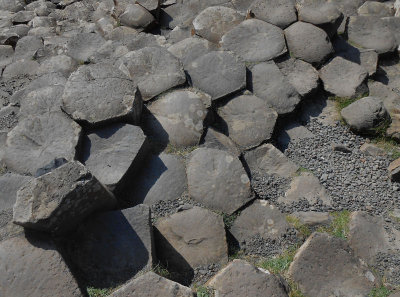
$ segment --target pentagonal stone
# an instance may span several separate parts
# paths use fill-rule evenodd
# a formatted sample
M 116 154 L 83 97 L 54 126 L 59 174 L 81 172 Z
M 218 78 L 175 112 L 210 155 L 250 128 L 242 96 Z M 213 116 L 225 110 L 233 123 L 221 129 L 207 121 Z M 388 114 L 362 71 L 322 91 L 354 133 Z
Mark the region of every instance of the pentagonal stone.
M 346 297 L 357 296 L 367 296 L 373 287 L 378 286 L 379 281 L 369 269 L 367 265 L 354 256 L 353 252 L 345 240 L 322 233 L 313 233 L 300 248 L 295 257 L 289 269 L 289 274 L 293 281 L 297 283 L 301 292 L 307 296 L 316 297 L 322 297 L 338 295 Z
M 89 58 L 91 56 L 103 45 L 105 41 L 99 34 L 93 33 L 81 33 L 73 36 L 68 42 L 66 46 L 66 54 L 79 62 L 86 62 Z
M 114 207 L 116 203 L 114 197 L 81 163 L 74 161 L 63 165 L 47 174 L 41 176 L 33 180 L 26 184 L 18 190 L 16 202 L 14 206 L 13 217 L 14 223 L 32 229 L 54 233 L 62 233 L 73 230 L 83 220 L 91 214 L 102 209 Z
M 250 62 L 257 62 L 269 60 L 286 53 L 286 45 L 283 32 L 281 29 L 275 26 L 257 19 L 249 19 L 244 21 L 226 33 L 222 38 L 221 44 L 223 49 L 232 51 L 239 56 L 245 61 Z
M 246 162 L 250 170 L 252 175 L 258 173 L 266 173 L 270 175 L 277 175 L 281 177 L 288 178 L 292 178 L 299 168 L 299 167 L 289 159 L 280 151 L 271 144 L 265 144 L 255 149 L 247 152 L 246 152 L 244 156 Z
M 9 64 L 11 64 L 13 59 L 14 51 L 11 45 L 0 45 L 0 68 L 3 68 Z
M 249 9 L 256 18 L 272 24 L 277 26 L 283 29 L 293 23 L 297 21 L 297 18 L 294 0 L 266 0 L 255 0 L 249 7 Z
M 214 263 L 226 263 L 228 259 L 226 236 L 222 217 L 211 211 L 198 207 L 193 208 L 176 213 L 168 217 L 160 219 L 156 222 L 155 227 L 157 231 L 155 234 L 155 239 L 157 246 L 157 257 L 164 263 L 168 263 L 168 267 L 173 271 L 184 272 L 188 273 L 198 266 L 207 265 Z
M 27 23 L 35 17 L 36 17 L 36 15 L 33 11 L 23 10 L 25 11 L 20 11 L 15 14 L 12 19 L 13 23 L 16 24 L 23 23 Z
M 213 7 L 209 7 L 202 11 L 193 21 L 193 26 L 196 33 L 202 37 L 214 43 L 218 43 L 223 35 L 231 29 L 242 21 L 245 18 L 233 9 L 227 7 L 221 6 L 215 6 Z
M 50 112 L 57 112 L 61 111 L 60 107 L 61 103 L 61 97 L 64 90 L 63 86 L 57 85 L 59 86 L 52 86 L 40 88 L 33 90 L 29 92 L 24 92 L 24 94 L 21 98 L 19 102 L 21 106 L 20 111 L 20 117 L 31 115 L 32 116 L 39 116 L 46 115 Z
M 238 157 L 242 154 L 240 150 L 234 142 L 227 136 L 211 127 L 210 126 L 207 130 L 206 136 L 204 137 L 204 141 L 203 145 L 208 148 L 212 148 L 221 150 L 225 150 L 231 154 L 237 157 Z
M 366 1 L 363 5 L 358 8 L 358 15 L 364 15 L 369 16 L 373 15 L 374 16 L 385 17 L 389 17 L 394 15 L 394 10 L 392 5 L 392 7 L 386 3 L 382 3 L 373 1 Z
M 135 86 L 134 82 L 113 66 L 108 64 L 95 64 L 82 66 L 70 76 L 66 85 L 62 99 L 62 108 L 67 113 L 76 121 L 91 125 L 100 125 L 108 121 L 116 121 L 121 119 L 125 119 L 133 123 L 138 123 L 140 119 L 142 107 L 142 101 L 140 93 Z
M 180 284 L 165 278 L 158 275 L 153 272 L 148 272 L 142 276 L 130 281 L 126 284 L 110 295 L 110 297 L 151 297 L 155 296 L 172 297 L 193 297 L 193 293 L 191 289 Z
M 232 213 L 251 200 L 250 193 L 250 183 L 247 175 L 239 159 L 227 152 L 215 149 L 203 148 L 199 148 L 194 151 L 190 157 L 187 166 L 187 172 L 189 192 L 191 198 L 201 203 L 210 208 L 228 213 Z
M 185 90 L 179 90 L 169 93 L 156 101 L 148 107 L 151 114 L 146 117 L 145 124 L 149 134 L 153 136 L 162 143 L 170 143 L 178 147 L 194 146 L 198 144 L 203 131 L 203 122 L 207 114 L 207 111 L 204 103 L 210 100 L 209 96 L 200 92 Z
M 77 268 L 89 285 L 97 288 L 114 286 L 115 284 L 124 282 L 132 278 L 140 272 L 150 270 L 155 260 L 151 219 L 150 208 L 144 205 L 137 205 L 139 206 L 122 210 L 105 212 L 96 214 L 90 217 L 82 223 L 73 235 L 73 238 L 66 243 L 66 250 L 71 260 Z
M 117 62 L 117 67 L 131 78 L 135 85 L 137 85 L 142 95 L 143 100 L 147 101 L 165 91 L 171 88 L 185 83 L 186 79 L 182 66 L 179 60 L 164 48 L 158 47 L 146 47 L 139 50 L 130 52 L 125 55 Z
M 135 28 L 145 28 L 151 24 L 154 20 L 154 16 L 142 6 L 138 4 L 131 4 L 126 7 L 126 8 L 123 14 L 121 14 L 119 18 L 121 23 L 123 25 Z
M 84 296 L 80 291 L 78 284 L 72 274 L 62 257 L 57 250 L 55 244 L 49 239 L 40 237 L 36 238 L 27 235 L 13 238 L 0 242 L 0 292 L 2 296 L 21 296 L 44 297 L 62 296 L 69 297 L 80 297 Z
M 75 149 L 79 142 L 81 131 L 81 127 L 61 112 L 54 112 L 40 116 L 28 116 L 18 123 L 16 127 L 8 133 L 3 161 L 7 166 L 10 169 L 23 174 L 35 174 L 36 170 L 43 167 L 56 158 L 64 158 L 68 160 L 73 160 L 76 154 Z
M 236 259 L 217 273 L 212 279 L 207 282 L 207 286 L 211 287 L 216 291 L 216 295 L 222 297 L 248 296 L 257 297 L 267 296 L 282 297 L 288 297 L 284 286 L 278 277 L 265 270 L 258 268 L 243 260 Z
M 320 70 L 320 77 L 323 82 L 325 90 L 337 96 L 342 97 L 355 97 L 361 94 L 367 90 L 366 82 L 365 81 L 368 75 L 367 71 L 361 66 L 357 64 L 344 59 L 340 57 L 336 57 L 332 60 L 322 68 Z
M 388 114 L 386 109 L 383 104 L 382 100 L 376 97 L 366 97 L 361 99 L 354 102 L 348 106 L 342 109 L 341 115 L 351 129 L 359 133 L 376 133 L 375 128 L 378 126 L 388 118 Z
M 193 86 L 200 89 L 211 96 L 213 100 L 220 98 L 235 92 L 245 87 L 246 83 L 246 68 L 244 63 L 231 53 L 227 52 L 218 52 L 214 51 L 199 57 L 187 66 L 187 70 L 190 76 L 191 82 Z
M 242 211 L 239 216 L 234 222 L 230 230 L 233 236 L 241 243 L 245 242 L 257 235 L 264 239 L 279 240 L 288 230 L 290 226 L 286 220 L 286 216 L 275 207 L 269 204 L 265 201 L 257 200 L 253 204 Z
M 234 98 L 224 106 L 218 109 L 218 114 L 226 123 L 229 137 L 242 149 L 249 149 L 256 146 L 265 141 L 270 139 L 274 130 L 276 120 L 278 116 L 275 110 L 268 107 L 264 100 L 254 96 L 248 95 L 243 95 Z
M 266 101 L 266 103 L 274 109 L 280 115 L 287 114 L 293 112 L 296 107 L 300 102 L 301 98 L 295 89 L 287 80 L 273 61 L 269 62 L 264 62 L 256 65 L 251 69 L 252 77 L 252 85 L 254 94 L 258 97 Z
M 168 154 L 162 153 L 158 156 L 153 154 L 149 159 L 146 160 L 146 166 L 143 166 L 142 168 L 135 178 L 130 179 L 129 193 L 127 199 L 129 202 L 134 204 L 141 203 L 148 205 L 152 205 L 159 201 L 163 201 L 174 200 L 181 197 L 187 186 L 186 170 L 184 164 L 178 157 Z
M 311 24 L 302 22 L 296 22 L 285 30 L 285 34 L 288 45 L 288 49 L 292 57 L 298 58 L 310 63 L 319 64 L 326 60 L 331 53 L 333 53 L 333 48 L 328 36 L 325 31 Z
M 394 51 L 396 49 L 397 45 L 394 34 L 393 35 L 392 31 L 387 29 L 387 25 L 385 23 L 381 18 L 373 16 L 354 16 L 350 18 L 348 25 L 348 36 L 349 42 L 361 47 L 369 49 L 373 49 L 379 54 L 381 54 Z
M 208 53 L 213 50 L 214 46 L 207 40 L 202 38 L 190 37 L 191 38 L 186 38 L 172 45 L 168 49 L 174 56 L 181 60 L 185 68 L 194 60 L 199 57 Z

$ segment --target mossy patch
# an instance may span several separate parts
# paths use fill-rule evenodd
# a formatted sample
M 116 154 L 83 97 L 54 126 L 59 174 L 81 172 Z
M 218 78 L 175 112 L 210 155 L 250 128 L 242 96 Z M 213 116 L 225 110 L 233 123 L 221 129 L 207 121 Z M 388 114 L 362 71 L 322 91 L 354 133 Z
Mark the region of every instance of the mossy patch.
M 293 216 L 289 215 L 287 215 L 286 218 L 287 222 L 295 228 L 301 236 L 305 238 L 311 235 L 312 232 L 310 228 L 306 225 L 301 223 L 299 219 Z
M 199 147 L 197 146 L 193 146 L 180 148 L 173 145 L 169 143 L 166 148 L 164 153 L 177 155 L 183 157 L 185 157 Z
M 394 160 L 400 158 L 400 148 L 397 142 L 394 140 L 387 137 L 377 137 L 372 140 L 372 142 L 385 151 L 389 156 L 392 160 Z
M 344 239 L 348 239 L 347 238 L 349 232 L 350 212 L 346 210 L 338 212 L 336 212 L 332 213 L 333 219 L 330 225 L 328 226 L 322 226 L 317 229 L 318 232 L 322 232 L 327 233 L 333 236 Z
M 365 93 L 356 97 L 346 97 L 332 96 L 327 99 L 330 100 L 334 101 L 337 109 L 339 113 L 340 113 L 342 109 L 348 106 L 358 100 L 365 97 L 369 96 L 369 93 Z
M 204 286 L 195 284 L 194 287 L 194 291 L 196 292 L 196 296 L 199 297 L 214 297 L 214 292 L 211 288 Z
M 262 260 L 256 264 L 259 267 L 267 270 L 274 274 L 282 274 L 286 272 L 289 268 L 289 267 L 293 260 L 297 250 L 298 246 L 296 246 L 296 245 L 289 248 L 279 255 L 265 260 Z
M 113 288 L 98 288 L 88 287 L 87 289 L 87 293 L 89 297 L 103 297 L 108 296 L 113 292 Z
M 309 169 L 301 166 L 300 166 L 298 170 L 296 171 L 295 176 L 299 176 L 303 173 L 308 173 L 306 172 L 311 173 L 313 172 Z
M 378 288 L 374 288 L 373 291 L 372 289 L 368 296 L 371 297 L 388 297 L 391 293 L 391 291 L 387 288 L 384 286 L 382 286 Z

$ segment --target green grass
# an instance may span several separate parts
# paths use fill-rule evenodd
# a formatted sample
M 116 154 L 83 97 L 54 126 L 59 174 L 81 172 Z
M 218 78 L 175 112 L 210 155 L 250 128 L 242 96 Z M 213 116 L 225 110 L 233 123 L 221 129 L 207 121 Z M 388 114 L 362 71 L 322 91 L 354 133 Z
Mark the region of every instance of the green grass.
M 304 167 L 300 166 L 298 170 L 297 170 L 295 174 L 296 176 L 300 176 L 302 173 L 306 173 L 307 172 L 312 173 L 312 171 Z
M 388 297 L 391 293 L 391 291 L 385 287 L 383 286 L 379 287 L 381 288 L 375 288 L 372 290 L 371 291 L 368 296 L 371 297 Z
M 394 140 L 387 137 L 376 137 L 371 141 L 379 147 L 383 149 L 391 158 L 393 160 L 400 158 L 400 148 L 397 142 Z
M 257 265 L 259 267 L 267 270 L 274 274 L 282 274 L 286 272 L 294 258 L 295 254 L 297 250 L 297 246 L 292 246 L 281 254 L 275 257 L 268 259 L 260 261 Z
M 199 285 L 195 284 L 194 289 L 196 293 L 197 297 L 210 297 L 214 296 L 213 291 L 213 290 L 204 286 Z
M 323 226 L 319 227 L 317 231 L 327 233 L 333 236 L 344 239 L 348 239 L 347 238 L 349 232 L 350 212 L 346 210 L 344 210 L 344 211 L 331 213 L 334 218 L 330 225 L 328 226 Z
M 301 223 L 299 219 L 293 216 L 287 215 L 286 218 L 287 222 L 295 228 L 299 233 L 299 234 L 305 238 L 311 235 L 312 232 L 309 227 Z
M 103 297 L 107 296 L 111 294 L 113 290 L 112 288 L 101 288 L 103 289 L 98 288 L 88 287 L 87 290 L 88 296 L 91 297 Z
M 170 154 L 174 154 L 179 156 L 184 157 L 191 153 L 193 151 L 199 147 L 197 146 L 193 146 L 189 147 L 179 148 L 169 143 L 166 148 L 165 151 L 165 153 Z
M 231 215 L 226 213 L 221 213 L 219 214 L 223 217 L 223 221 L 227 229 L 230 229 L 232 226 L 237 217 L 240 215 L 240 212 L 232 214 Z
M 158 264 L 152 268 L 152 271 L 157 274 L 165 278 L 170 278 L 170 273 L 167 268 L 166 268 L 162 265 L 160 263 Z
M 305 295 L 301 293 L 301 292 L 298 287 L 298 285 L 294 282 L 289 280 L 288 283 L 290 288 L 289 297 L 305 297 Z
M 386 132 L 390 125 L 391 125 L 391 121 L 390 118 L 388 118 L 383 121 L 377 126 L 373 128 L 375 136 L 375 138 L 382 139 L 382 138 L 386 138 Z

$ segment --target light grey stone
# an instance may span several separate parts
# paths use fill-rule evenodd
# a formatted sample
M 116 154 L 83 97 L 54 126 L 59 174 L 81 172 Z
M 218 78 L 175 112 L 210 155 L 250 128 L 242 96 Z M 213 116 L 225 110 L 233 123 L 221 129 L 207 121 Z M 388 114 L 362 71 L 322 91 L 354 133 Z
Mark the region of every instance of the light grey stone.
M 360 148 L 360 151 L 364 152 L 364 154 L 371 156 L 382 156 L 386 155 L 386 152 L 381 148 L 376 145 L 368 143 L 364 143 Z
M 277 26 L 283 29 L 287 27 L 291 24 L 297 21 L 297 18 L 294 0 L 269 0 L 265 1 L 261 0 L 256 0 L 251 2 L 251 4 L 248 9 L 254 14 L 255 18 L 259 19 Z
M 19 60 L 8 65 L 6 67 L 3 73 L 2 77 L 6 79 L 11 79 L 16 77 L 25 76 L 35 76 L 38 72 L 39 67 L 40 67 L 39 63 L 33 60 L 29 60 L 23 59 L 24 60 Z
M 199 57 L 208 53 L 213 50 L 215 46 L 211 45 L 213 44 L 206 39 L 193 37 L 189 37 L 182 40 L 170 46 L 168 49 L 174 56 L 181 60 L 185 68 L 194 60 Z
M 3 68 L 9 64 L 11 64 L 13 60 L 14 51 L 11 45 L 0 45 L 0 68 Z
M 126 8 L 124 13 L 119 16 L 120 21 L 122 25 L 128 26 L 134 28 L 145 28 L 147 27 L 155 20 L 153 15 L 149 12 L 142 6 L 138 4 L 129 4 Z
M 386 17 L 393 16 L 395 11 L 393 7 L 390 7 L 387 3 L 383 3 L 374 1 L 366 1 L 363 5 L 358 8 L 358 15 L 364 15 L 369 16 L 374 15 L 372 16 Z
M 77 62 L 70 57 L 65 55 L 56 55 L 58 56 L 53 56 L 46 59 L 40 63 L 40 66 L 38 70 L 38 75 L 42 75 L 44 74 L 57 72 L 62 73 L 67 79 L 73 71 L 75 71 L 78 66 Z
M 27 23 L 35 17 L 37 15 L 32 11 L 23 10 L 14 14 L 13 18 L 12 16 L 12 21 L 14 24 L 19 23 Z
M 68 42 L 66 46 L 66 54 L 74 59 L 79 62 L 85 62 L 102 46 L 105 41 L 99 34 L 93 33 L 80 33 L 72 37 Z

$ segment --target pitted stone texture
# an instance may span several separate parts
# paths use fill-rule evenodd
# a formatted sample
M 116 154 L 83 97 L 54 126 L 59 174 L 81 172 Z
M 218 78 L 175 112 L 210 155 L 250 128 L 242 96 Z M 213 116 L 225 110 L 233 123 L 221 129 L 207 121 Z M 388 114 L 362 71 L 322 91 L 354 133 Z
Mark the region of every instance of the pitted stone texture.
M 275 26 L 257 19 L 249 19 L 244 21 L 226 33 L 222 38 L 221 44 L 223 49 L 232 51 L 239 56 L 246 62 L 257 62 L 270 60 L 287 52 L 284 35 L 282 30 Z
M 47 174 L 30 181 L 18 190 L 16 202 L 13 211 L 13 222 L 27 228 L 54 233 L 62 233 L 70 231 L 77 227 L 79 223 L 91 214 L 97 211 L 113 207 L 116 202 L 113 195 L 79 162 L 69 162 Z
M 38 71 L 38 75 L 41 75 L 51 73 L 57 73 L 55 72 L 62 73 L 67 79 L 73 71 L 78 67 L 78 65 L 74 59 L 65 55 L 56 55 L 58 56 L 54 56 L 50 57 L 42 62 L 41 61 L 40 67 Z
M 126 284 L 110 295 L 110 297 L 155 297 L 159 296 L 168 297 L 193 297 L 193 293 L 191 289 L 173 281 L 167 279 L 158 275 L 153 272 L 148 272 L 142 276 L 130 281 Z
M 164 263 L 168 263 L 169 266 L 173 271 L 186 272 L 200 266 L 216 263 L 225 264 L 228 260 L 228 251 L 224 226 L 222 217 L 211 211 L 198 207 L 193 208 L 176 213 L 168 217 L 159 219 L 154 226 L 158 230 L 155 234 L 155 240 L 158 248 L 157 253 L 158 258 Z
M 251 95 L 242 95 L 232 99 L 224 106 L 218 109 L 219 116 L 226 122 L 229 136 L 241 149 L 249 149 L 257 146 L 264 141 L 269 140 L 273 133 L 275 127 L 275 123 L 278 116 L 275 110 L 267 106 L 264 100 Z
M 147 153 L 148 147 L 147 139 L 140 127 L 124 124 L 114 124 L 103 128 L 94 130 L 83 139 L 83 144 L 82 161 L 91 173 L 98 178 L 101 183 L 105 185 L 110 189 L 117 192 L 127 183 L 129 178 L 138 171 Z
M 264 239 L 279 240 L 288 230 L 290 226 L 286 220 L 286 216 L 282 213 L 274 206 L 267 203 L 267 201 L 261 200 L 256 200 L 253 204 L 242 211 L 231 227 L 230 231 L 240 244 L 245 242 L 257 235 Z
M 246 69 L 245 64 L 234 55 L 232 53 L 223 51 L 219 52 L 213 51 L 198 58 L 188 65 L 187 70 L 190 76 L 192 85 L 197 88 L 198 88 L 211 96 L 213 100 L 218 99 L 242 89 L 246 86 Z
M 369 73 L 361 66 L 357 64 L 344 59 L 340 57 L 336 57 L 323 67 L 320 71 L 320 77 L 323 82 L 325 90 L 337 96 L 342 97 L 355 97 L 361 94 L 367 90 L 366 81 L 365 81 Z
M 381 18 L 373 16 L 352 16 L 349 21 L 348 28 L 348 37 L 349 41 L 361 47 L 369 49 L 373 49 L 379 54 L 381 54 L 394 51 L 396 49 L 397 45 L 394 35 L 391 30 L 388 30 L 387 26 Z
M 203 122 L 207 114 L 205 103 L 212 100 L 206 94 L 189 90 L 177 90 L 171 92 L 160 98 L 148 107 L 151 114 L 146 116 L 145 125 L 150 135 L 154 136 L 159 141 L 165 143 L 170 143 L 175 146 L 180 147 L 184 147 L 197 145 L 203 132 Z
M 233 9 L 227 7 L 221 6 L 215 6 L 213 7 L 209 7 L 202 11 L 193 21 L 193 26 L 196 33 L 200 36 L 210 41 L 211 42 L 218 43 L 223 35 L 231 29 L 242 21 L 245 18 Z
M 310 63 L 316 64 L 320 64 L 327 59 L 329 55 L 333 54 L 333 48 L 329 38 L 325 31 L 311 24 L 302 22 L 296 22 L 286 29 L 285 30 L 285 35 L 287 42 L 289 51 L 292 57 L 298 58 Z
M 269 62 L 264 62 L 256 65 L 251 69 L 252 77 L 252 86 L 254 94 L 258 97 L 266 101 L 266 103 L 274 109 L 280 115 L 288 114 L 294 111 L 301 99 L 295 88 L 291 85 L 273 61 Z
M 252 174 L 259 173 L 266 173 L 270 175 L 277 175 L 281 177 L 288 178 L 292 178 L 300 167 L 294 163 L 289 159 L 280 151 L 271 144 L 265 144 L 255 149 L 247 152 L 246 152 L 244 156 L 246 162 Z
M 379 286 L 379 281 L 368 268 L 367 265 L 354 256 L 353 252 L 345 240 L 322 233 L 313 233 L 300 248 L 296 254 L 294 260 L 290 266 L 289 271 L 289 275 L 298 285 L 301 292 L 307 296 L 314 297 L 339 296 L 347 297 L 362 296 L 367 296 L 372 289 Z
M 8 133 L 3 160 L 8 168 L 22 174 L 29 174 L 34 175 L 37 169 L 43 167 L 56 158 L 64 158 L 68 160 L 74 160 L 76 153 L 76 148 L 79 142 L 81 131 L 81 127 L 61 112 L 55 112 L 39 116 L 28 116 L 18 123 L 16 127 Z
M 80 297 L 84 296 L 80 291 L 79 287 L 71 272 L 61 256 L 56 249 L 55 245 L 50 239 L 34 238 L 30 236 L 19 236 L 0 242 L 0 296 L 21 296 L 44 297 L 64 296 L 67 297 Z
M 65 88 L 62 100 L 62 108 L 67 113 L 76 121 L 91 125 L 101 125 L 105 122 L 116 121 L 123 118 L 133 123 L 139 123 L 142 109 L 142 99 L 139 91 L 135 86 L 134 82 L 113 66 L 108 64 L 94 64 L 79 67 L 69 78 Z
M 258 268 L 243 260 L 236 259 L 229 264 L 215 275 L 212 279 L 207 282 L 207 286 L 211 287 L 216 291 L 216 295 L 220 297 L 229 297 L 244 296 L 261 297 L 265 296 L 282 297 L 288 297 L 284 286 L 278 277 L 265 270 Z
M 193 37 L 189 37 L 182 40 L 170 46 L 168 49 L 174 56 L 181 60 L 185 68 L 194 60 L 199 57 L 208 53 L 213 50 L 215 46 L 207 40 L 202 38 Z
M 207 207 L 227 213 L 232 213 L 248 202 L 250 201 L 250 181 L 239 159 L 227 152 L 215 149 L 201 148 L 194 150 L 187 165 L 187 172 L 189 192 L 191 198 L 203 204 Z
M 297 21 L 297 18 L 295 6 L 295 0 L 289 0 L 254 0 L 248 9 L 253 13 L 256 19 L 259 19 L 269 23 L 277 26 L 283 29 L 293 23 Z
M 118 68 L 131 78 L 134 84 L 138 86 L 144 100 L 146 101 L 171 88 L 185 83 L 186 79 L 182 66 L 179 60 L 164 48 L 158 47 L 146 47 L 135 51 L 129 52 L 120 59 L 117 63 Z
M 79 62 L 86 62 L 105 42 L 101 35 L 94 33 L 81 33 L 73 36 L 68 42 L 66 46 L 66 54 Z

